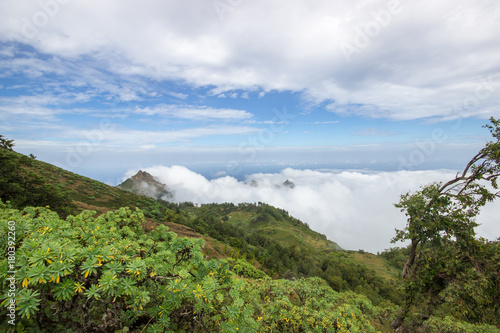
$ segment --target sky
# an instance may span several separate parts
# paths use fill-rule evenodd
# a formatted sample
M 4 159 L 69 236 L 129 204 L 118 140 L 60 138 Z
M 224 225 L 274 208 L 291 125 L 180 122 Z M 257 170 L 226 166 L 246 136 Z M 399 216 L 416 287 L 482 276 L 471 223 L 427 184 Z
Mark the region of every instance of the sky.
M 74 172 L 114 185 L 118 184 L 130 171 L 155 167 L 184 167 L 208 181 L 229 177 L 242 184 L 252 174 L 272 174 L 277 180 L 285 169 L 341 174 L 348 171 L 360 175 L 376 172 L 396 178 L 399 173 L 425 171 L 431 181 L 436 170 L 460 170 L 491 137 L 483 127 L 491 116 L 500 117 L 500 5 L 494 0 L 465 1 L 429 0 L 352 1 L 312 0 L 197 0 L 183 1 L 147 0 L 143 1 L 51 0 L 26 1 L 4 0 L 0 2 L 0 133 L 16 142 L 15 150 Z

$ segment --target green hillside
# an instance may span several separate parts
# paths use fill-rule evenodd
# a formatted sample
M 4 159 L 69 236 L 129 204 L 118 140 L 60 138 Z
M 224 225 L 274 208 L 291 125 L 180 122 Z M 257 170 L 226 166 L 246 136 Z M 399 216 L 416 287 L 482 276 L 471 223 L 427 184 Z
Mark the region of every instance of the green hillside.
M 71 214 L 75 215 L 85 210 L 91 210 L 101 214 L 124 207 L 137 208 L 141 209 L 146 218 L 143 226 L 148 230 L 157 226 L 161 222 L 168 224 L 170 228 L 182 236 L 201 238 L 207 242 L 205 246 L 211 257 L 226 257 L 222 252 L 217 251 L 220 247 L 216 240 L 196 233 L 192 230 L 183 226 L 169 222 L 165 218 L 170 210 L 166 206 L 151 198 L 132 193 L 77 174 L 7 149 L 0 149 L 0 157 L 2 172 L 0 182 L 0 199 L 5 202 L 9 201 L 17 208 L 21 208 L 27 205 L 36 206 L 48 206 L 57 212 L 62 218 Z M 40 192 L 41 199 L 33 198 L 32 192 Z M 19 200 L 20 196 L 25 199 Z M 10 190 L 12 187 L 15 191 Z
M 307 224 L 291 216 L 285 211 L 262 203 L 254 204 L 215 204 L 196 206 L 191 203 L 176 204 L 135 194 L 65 170 L 9 150 L 1 149 L 2 158 L 19 163 L 26 172 L 25 178 L 38 179 L 40 183 L 51 185 L 45 191 L 56 193 L 71 201 L 62 203 L 62 207 L 55 207 L 49 202 L 38 204 L 59 210 L 62 217 L 88 210 L 101 214 L 124 207 L 141 208 L 146 218 L 144 226 L 148 230 L 164 223 L 183 236 L 205 239 L 205 253 L 211 257 L 220 258 L 224 257 L 243 258 L 265 271 L 274 278 L 296 278 L 312 276 L 324 277 L 337 290 L 367 289 L 372 300 L 378 303 L 387 300 L 391 303 L 399 303 L 400 296 L 388 297 L 379 297 L 377 289 L 388 289 L 385 294 L 390 294 L 389 289 L 394 290 L 394 285 L 387 288 L 383 277 L 377 277 L 375 273 L 360 261 L 352 260 L 341 254 L 339 246 L 322 235 L 310 229 Z M 351 277 L 352 269 L 356 270 L 356 278 Z M 377 278 L 367 280 L 362 276 L 372 276 Z M 140 188 L 132 184 L 130 188 Z M 332 265 L 337 266 L 333 273 Z M 5 202 L 9 198 L 2 198 Z
M 387 300 L 392 303 L 398 303 L 402 300 L 399 295 L 379 297 L 379 289 L 385 290 L 385 295 L 389 295 L 395 287 L 384 282 L 387 276 L 374 274 L 366 263 L 353 258 L 348 258 L 336 252 L 340 247 L 322 235 L 312 230 L 303 222 L 294 218 L 284 211 L 265 204 L 213 204 L 197 207 L 190 203 L 176 204 L 135 194 L 65 170 L 44 162 L 8 150 L 2 152 L 11 159 L 19 161 L 29 173 L 31 178 L 36 177 L 46 184 L 50 184 L 52 192 L 59 192 L 72 201 L 65 207 L 66 213 L 61 215 L 76 214 L 84 210 L 92 210 L 100 214 L 123 207 L 140 208 L 144 213 L 146 218 L 145 227 L 149 229 L 161 223 L 165 223 L 182 236 L 201 238 L 205 240 L 205 251 L 208 256 L 218 258 L 226 257 L 245 258 L 257 267 L 264 269 L 269 275 L 278 278 L 295 278 L 313 276 L 323 277 L 337 290 L 361 290 L 377 303 Z M 337 265 L 333 275 L 331 269 L 325 274 L 328 265 Z M 219 228 L 221 219 L 226 224 L 226 228 Z M 365 279 L 366 276 L 375 276 L 375 279 Z M 354 268 L 356 278 L 351 277 Z M 188 226 L 187 230 L 179 225 Z M 228 231 L 229 226 L 235 227 Z
M 8 255 L 0 258 L 0 315 L 6 319 L 13 310 L 9 307 L 15 298 L 16 327 L 5 321 L 0 324 L 0 330 L 7 332 L 280 332 L 392 332 L 391 324 L 406 301 L 400 276 L 402 262 L 409 249 L 393 249 L 380 255 L 342 250 L 339 245 L 309 228 L 307 224 L 291 216 L 286 211 L 261 203 L 195 205 L 191 203 L 174 203 L 134 194 L 64 170 L 0 146 L 0 250 L 6 253 L 15 248 L 15 264 Z M 499 332 L 498 328 L 480 323 L 495 323 L 495 306 L 483 319 L 467 323 L 466 316 L 454 313 L 454 308 L 441 305 L 436 316 L 411 317 L 405 325 L 413 332 Z M 498 247 L 498 241 L 481 250 L 492 257 Z M 8 234 L 15 228 L 15 242 L 9 242 Z M 14 284 L 10 279 L 13 263 L 16 269 Z M 463 322 L 452 319 L 451 315 L 464 318 Z M 487 308 L 489 298 L 485 298 L 482 306 Z
M 333 288 L 338 291 L 350 290 L 363 294 L 376 304 L 393 305 L 402 303 L 402 296 L 395 283 L 398 274 L 395 269 L 380 270 L 381 265 L 388 266 L 383 258 L 374 256 L 361 259 L 350 255 L 325 236 L 310 229 L 307 224 L 295 218 L 285 211 L 260 202 L 258 203 L 243 203 L 236 205 L 231 203 L 195 205 L 191 203 L 168 204 L 178 215 L 169 214 L 168 220 L 187 226 L 198 233 L 219 241 L 223 247 L 223 253 L 235 259 L 243 259 L 263 270 L 273 278 L 297 279 L 305 277 L 321 277 Z M 130 188 L 144 188 L 147 184 L 132 184 L 129 180 L 152 179 L 141 171 L 139 177 L 134 176 L 127 181 Z
M 399 278 L 403 265 L 397 266 L 395 267 L 390 265 L 384 257 L 385 252 L 381 255 L 375 255 L 361 250 L 356 252 L 354 251 L 346 251 L 345 253 L 346 257 L 361 263 L 365 264 L 368 268 L 373 270 L 380 276 L 388 280 L 393 281 Z
M 98 216 L 89 211 L 63 219 L 45 207 L 14 209 L 0 202 L 0 249 L 6 251 L 9 246 L 6 236 L 13 225 L 16 231 L 15 290 L 10 285 L 9 261 L 6 256 L 0 259 L 0 292 L 3 300 L 0 315 L 8 319 L 0 322 L 0 330 L 6 332 L 260 332 L 392 332 L 389 324 L 397 313 L 397 307 L 384 308 L 375 306 L 364 296 L 351 292 L 336 292 L 321 278 L 281 279 L 272 280 L 244 261 L 208 260 L 201 250 L 204 241 L 178 236 L 162 225 L 147 233 L 144 228 L 145 218 L 141 211 L 124 208 Z M 494 327 L 485 325 L 471 325 L 433 317 L 426 321 L 419 332 L 499 332 Z M 10 310 L 13 289 L 17 302 L 15 313 Z
M 232 225 L 243 229 L 248 232 L 253 232 L 258 231 L 263 234 L 267 234 L 277 241 L 283 246 L 288 247 L 295 245 L 300 247 L 304 247 L 320 249 L 328 249 L 341 250 L 340 246 L 323 235 L 311 230 L 307 224 L 291 216 L 285 211 L 263 203 L 255 204 L 241 204 L 237 206 L 229 204 L 217 204 L 203 205 L 202 208 L 215 213 Z
M 126 206 L 134 207 L 138 207 L 144 210 L 152 217 L 161 216 L 161 214 L 155 210 L 160 210 L 162 206 L 152 199 L 134 194 L 129 192 L 74 173 L 44 162 L 32 159 L 31 163 L 25 165 L 26 168 L 34 174 L 61 191 L 65 192 L 67 195 L 76 206 L 76 211 L 86 209 L 90 209 L 95 210 L 100 213 Z M 13 157 L 21 161 L 26 161 L 26 157 L 15 152 L 7 152 L 14 155 Z

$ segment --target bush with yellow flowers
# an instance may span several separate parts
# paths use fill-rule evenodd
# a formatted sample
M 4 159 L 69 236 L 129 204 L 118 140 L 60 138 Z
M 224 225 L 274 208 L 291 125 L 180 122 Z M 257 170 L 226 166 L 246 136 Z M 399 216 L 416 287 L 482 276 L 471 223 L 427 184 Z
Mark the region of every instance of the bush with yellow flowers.
M 203 245 L 201 240 L 178 237 L 163 225 L 148 233 L 143 230 L 144 215 L 140 210 L 132 211 L 127 207 L 95 217 L 95 212 L 85 211 L 76 216 L 70 216 L 64 220 L 48 209 L 29 207 L 19 211 L 0 202 L 0 250 L 7 252 L 8 221 L 15 221 L 16 237 L 16 331 L 69 332 L 93 331 L 148 332 L 216 331 L 222 329 L 235 332 L 237 328 L 255 329 L 258 325 L 251 315 L 253 311 L 250 305 L 241 298 L 241 281 L 233 279 L 227 261 L 205 260 L 201 249 Z M 10 269 L 5 255 L 0 261 L 0 292 L 2 305 L 1 316 L 6 319 L 6 308 L 9 303 L 7 273 Z M 15 331 L 13 326 L 2 320 L 0 331 Z

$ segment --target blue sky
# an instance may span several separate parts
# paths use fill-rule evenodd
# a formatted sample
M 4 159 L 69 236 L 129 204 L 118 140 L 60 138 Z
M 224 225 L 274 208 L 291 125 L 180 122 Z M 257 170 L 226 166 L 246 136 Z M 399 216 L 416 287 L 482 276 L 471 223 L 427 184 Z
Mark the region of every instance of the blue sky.
M 263 1 L 195 0 L 188 2 L 151 0 L 145 1 L 114 1 L 44 0 L 28 2 L 5 0 L 0 5 L 0 133 L 15 140 L 18 152 L 36 154 L 39 159 L 115 185 L 126 171 L 160 165 L 184 165 L 211 178 L 226 175 L 242 178 L 246 173 L 294 168 L 383 170 L 460 169 L 489 138 L 489 132 L 482 127 L 490 116 L 500 117 L 500 9 L 496 1 L 365 1 L 353 3 L 321 0 Z

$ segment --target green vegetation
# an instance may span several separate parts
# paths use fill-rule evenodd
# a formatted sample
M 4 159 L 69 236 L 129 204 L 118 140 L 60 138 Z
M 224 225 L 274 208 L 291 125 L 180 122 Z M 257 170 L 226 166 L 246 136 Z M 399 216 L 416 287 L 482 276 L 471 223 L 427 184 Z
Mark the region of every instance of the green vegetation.
M 159 219 L 163 217 L 167 209 L 164 205 L 150 198 L 136 195 L 126 191 L 104 184 L 100 182 L 62 169 L 52 165 L 18 153 L 11 149 L 14 145 L 13 140 L 7 140 L 1 136 L 0 141 L 0 199 L 5 202 L 9 201 L 14 207 L 21 208 L 28 206 L 49 206 L 62 217 L 80 212 L 86 209 L 91 209 L 103 214 L 111 209 L 128 206 L 133 208 L 137 207 L 142 209 L 146 217 Z
M 474 238 L 475 218 L 481 207 L 496 197 L 500 152 L 499 122 L 493 119 L 488 127 L 497 141 L 488 144 L 456 178 L 444 184 L 432 184 L 413 194 L 404 194 L 397 205 L 409 217 L 406 228 L 398 232 L 394 240 L 410 240 L 409 247 L 389 249 L 377 256 L 363 251 L 346 251 L 285 211 L 262 203 L 195 205 L 191 203 L 178 204 L 136 195 L 69 172 L 13 151 L 13 141 L 0 136 L 0 248 L 5 253 L 13 244 L 8 243 L 9 221 L 15 221 L 17 327 L 13 327 L 5 321 L 0 321 L 0 331 L 11 332 L 266 332 L 393 332 L 398 326 L 400 332 L 500 332 L 500 242 Z M 0 316 L 6 317 L 10 300 L 8 256 L 0 257 Z
M 17 300 L 17 312 L 20 317 L 14 329 L 4 320 L 0 327 L 2 331 L 77 332 L 81 331 L 158 332 L 170 331 L 175 332 L 199 331 L 218 332 L 272 332 L 314 331 L 321 332 L 376 332 L 372 324 L 380 312 L 366 298 L 350 293 L 336 293 L 321 279 L 302 279 L 295 281 L 273 280 L 244 261 L 206 260 L 201 250 L 202 241 L 178 237 L 162 225 L 147 234 L 141 226 L 144 221 L 144 213 L 124 208 L 95 217 L 95 212 L 85 211 L 76 216 L 68 216 L 64 221 L 49 209 L 28 207 L 21 211 L 0 203 L 0 220 L 15 221 L 17 242 L 16 262 Z M 1 258 L 0 268 L 2 308 L 0 313 L 5 319 L 9 302 L 7 277 L 8 263 L 6 258 Z M 0 248 L 6 252 L 8 225 L 2 222 Z M 242 276 L 238 277 L 230 270 L 230 266 Z
M 229 331 L 236 326 L 249 327 L 255 326 L 250 309 L 241 298 L 239 281 L 231 278 L 228 264 L 221 261 L 206 261 L 201 251 L 201 241 L 195 239 L 179 238 L 164 226 L 159 226 L 156 230 L 146 233 L 140 224 L 144 222 L 143 212 L 124 208 L 95 217 L 95 212 L 86 211 L 63 220 L 46 208 L 27 208 L 22 211 L 11 209 L 1 204 L 1 221 L 16 220 L 16 234 L 18 242 L 16 261 L 18 266 L 17 281 L 22 288 L 18 292 L 18 313 L 22 319 L 18 325 L 32 328 L 36 327 L 48 332 L 62 332 L 99 330 L 104 331 L 128 328 L 134 331 L 147 327 L 150 332 L 161 332 L 165 328 L 176 331 L 185 330 L 218 330 L 219 326 Z M 6 279 L 7 261 L 2 260 L 2 280 Z M 6 237 L 2 237 L 1 249 L 7 250 Z M 235 307 L 234 303 L 239 305 L 237 310 L 225 311 L 229 307 Z M 3 223 L 2 236 L 8 231 Z M 5 323 L 3 329 L 9 328 Z
M 394 247 L 386 250 L 379 254 L 380 257 L 384 258 L 389 265 L 394 269 L 398 270 L 400 275 L 406 262 L 408 258 L 410 250 L 410 246 L 409 246 L 405 248 L 398 247 Z
M 21 208 L 27 206 L 47 206 L 49 205 L 61 215 L 66 215 L 72 211 L 75 207 L 68 198 L 68 191 L 53 185 L 44 177 L 30 170 L 30 168 L 34 163 L 34 159 L 17 153 L 12 151 L 13 141 L 4 139 L 0 135 L 0 199 L 4 201 L 9 201 L 15 207 Z
M 373 270 L 379 276 L 387 280 L 391 281 L 395 281 L 400 277 L 401 268 L 392 266 L 388 259 L 381 255 L 377 255 L 366 252 L 362 250 L 357 251 L 345 251 L 348 255 L 347 257 L 357 262 L 363 263 L 368 268 Z
M 453 179 L 443 184 L 439 183 L 426 186 L 419 192 L 403 194 L 397 206 L 407 215 L 407 226 L 402 230 L 398 230 L 394 242 L 401 240 L 411 240 L 407 261 L 404 265 L 402 275 L 406 298 L 401 315 L 394 323 L 396 327 L 418 325 L 433 314 L 450 315 L 457 319 L 472 323 L 500 325 L 500 241 L 492 242 L 475 238 L 476 217 L 482 207 L 499 196 L 497 179 L 500 175 L 500 121 L 491 118 L 491 125 L 486 126 L 496 140 L 488 143 L 467 165 L 464 170 Z
M 394 305 L 403 303 L 403 296 L 396 283 L 398 272 L 388 267 L 384 259 L 367 254 L 361 258 L 351 256 L 349 252 L 341 251 L 339 246 L 322 235 L 313 231 L 303 222 L 290 216 L 286 211 L 261 203 L 235 205 L 231 203 L 202 205 L 198 207 L 188 205 L 182 210 L 178 207 L 174 208 L 182 214 L 175 222 L 191 227 L 198 233 L 207 235 L 233 248 L 229 255 L 236 259 L 245 259 L 252 264 L 257 264 L 273 278 L 297 279 L 307 277 L 321 277 L 336 291 L 355 291 L 368 297 L 375 304 Z M 173 217 L 169 214 L 167 220 L 172 221 Z

